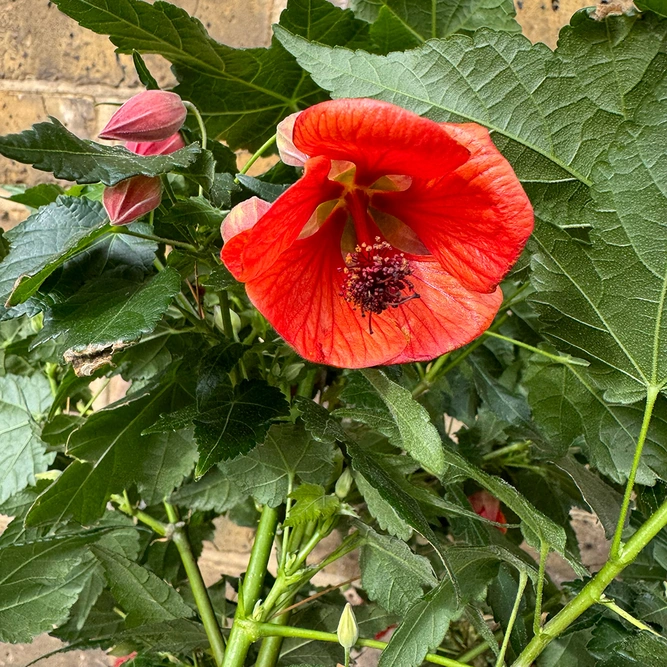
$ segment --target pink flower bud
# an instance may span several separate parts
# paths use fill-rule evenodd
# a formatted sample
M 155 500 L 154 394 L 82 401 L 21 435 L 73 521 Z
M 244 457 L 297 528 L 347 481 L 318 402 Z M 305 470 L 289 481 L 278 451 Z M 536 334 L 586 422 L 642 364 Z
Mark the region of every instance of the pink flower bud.
M 161 141 L 153 141 L 139 142 L 129 141 L 125 143 L 125 148 L 134 153 L 145 156 L 154 155 L 163 155 L 172 153 L 182 148 L 186 145 L 180 133 L 178 132 L 170 137 Z
M 147 90 L 133 97 L 120 107 L 113 115 L 108 123 L 99 136 L 104 139 L 113 139 L 136 142 L 159 141 L 167 139 L 181 128 L 187 115 L 187 111 L 180 97 L 175 93 L 158 90 Z
M 224 241 L 226 242 L 238 234 L 253 227 L 266 212 L 271 208 L 271 204 L 257 197 L 251 197 L 235 206 L 226 217 L 221 226 L 221 235 Z
M 139 175 L 124 180 L 113 186 L 105 188 L 103 196 L 103 203 L 112 225 L 126 225 L 158 207 L 161 201 L 162 186 L 159 178 Z

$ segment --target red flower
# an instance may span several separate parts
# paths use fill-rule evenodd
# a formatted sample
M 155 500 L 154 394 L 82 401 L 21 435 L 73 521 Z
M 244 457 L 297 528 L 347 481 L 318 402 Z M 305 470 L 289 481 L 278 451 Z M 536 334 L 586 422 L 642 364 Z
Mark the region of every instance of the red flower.
M 507 524 L 506 518 L 500 508 L 500 501 L 488 492 L 483 489 L 467 498 L 476 514 L 491 521 L 502 524 Z M 499 527 L 498 528 L 501 532 L 506 533 L 508 529 Z
M 103 195 L 103 204 L 112 225 L 126 225 L 158 207 L 161 201 L 162 187 L 160 177 L 148 177 L 139 175 L 124 180 L 113 186 L 105 188 Z
M 114 667 L 119 667 L 123 664 L 136 657 L 137 653 L 136 651 L 128 655 L 121 657 L 117 658 L 114 663 Z
M 156 141 L 164 140 L 170 137 L 180 129 L 187 115 L 187 111 L 180 97 L 175 93 L 158 90 L 148 90 L 132 97 L 115 112 L 99 136 L 104 139 L 114 139 L 137 142 Z
M 350 368 L 430 359 L 471 341 L 489 326 L 503 298 L 497 285 L 519 255 L 534 225 L 531 205 L 510 166 L 493 145 L 486 130 L 476 124 L 438 124 L 391 104 L 368 99 L 344 99 L 321 103 L 283 121 L 278 129 L 278 145 L 284 160 L 293 165 L 305 159 L 304 176 L 271 205 L 245 202 L 226 219 L 222 260 L 237 279 L 246 283 L 248 296 L 279 334 L 307 360 Z
M 163 155 L 172 153 L 186 146 L 180 133 L 178 132 L 167 138 L 161 141 L 145 141 L 141 142 L 129 141 L 125 143 L 125 148 L 137 154 L 146 156 L 153 155 Z

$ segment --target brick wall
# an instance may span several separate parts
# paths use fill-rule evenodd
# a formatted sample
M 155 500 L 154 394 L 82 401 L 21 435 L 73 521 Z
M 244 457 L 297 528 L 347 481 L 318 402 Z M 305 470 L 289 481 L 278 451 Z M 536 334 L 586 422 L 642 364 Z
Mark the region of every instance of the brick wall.
M 60 119 L 70 130 L 83 137 L 95 137 L 115 108 L 104 103 L 120 103 L 136 92 L 139 87 L 130 56 L 116 54 L 108 38 L 83 29 L 46 0 L 0 0 L 0 135 L 20 131 L 52 115 Z M 201 20 L 215 39 L 235 47 L 267 46 L 271 36 L 271 24 L 277 20 L 286 0 L 170 0 Z M 534 41 L 542 40 L 554 47 L 558 30 L 575 10 L 590 3 L 585 0 L 516 0 L 518 16 L 527 36 Z M 51 175 L 0 157 L 0 183 L 34 184 L 51 180 Z M 0 199 L 0 223 L 7 226 L 25 217 L 25 209 Z M 146 56 L 148 64 L 161 83 L 168 85 L 172 80 L 167 62 L 158 56 Z

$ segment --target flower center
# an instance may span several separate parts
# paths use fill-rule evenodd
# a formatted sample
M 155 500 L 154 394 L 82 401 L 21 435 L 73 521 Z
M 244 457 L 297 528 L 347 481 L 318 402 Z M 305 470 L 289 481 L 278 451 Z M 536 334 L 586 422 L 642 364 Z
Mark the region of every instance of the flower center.
M 364 243 L 357 245 L 354 252 L 348 253 L 345 259 L 344 276 L 341 295 L 356 308 L 361 308 L 362 317 L 369 313 L 369 331 L 372 335 L 372 316 L 380 314 L 389 307 L 395 308 L 414 298 L 419 298 L 418 294 L 414 293 L 414 287 L 408 278 L 412 272 L 410 264 L 403 253 L 397 253 L 388 242 L 381 242 L 380 237 L 376 237 L 372 245 Z

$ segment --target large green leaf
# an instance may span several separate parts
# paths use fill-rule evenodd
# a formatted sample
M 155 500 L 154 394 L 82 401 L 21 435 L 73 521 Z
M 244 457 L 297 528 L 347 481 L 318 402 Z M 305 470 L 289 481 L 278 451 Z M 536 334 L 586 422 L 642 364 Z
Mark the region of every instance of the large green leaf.
M 663 316 L 667 281 L 667 197 L 667 154 L 664 143 L 667 108 L 659 93 L 639 86 L 636 90 L 637 122 L 626 122 L 611 144 L 605 160 L 595 170 L 594 201 L 587 212 L 595 222 L 588 245 L 581 244 L 554 227 L 540 224 L 533 241 L 533 283 L 538 291 L 531 297 L 540 314 L 541 329 L 551 338 L 574 354 L 589 359 L 592 365 L 584 373 L 605 389 L 604 399 L 613 402 L 631 403 L 639 400 L 650 386 L 660 390 L 667 381 L 666 321 Z M 664 77 L 666 56 L 658 56 L 653 75 Z
M 270 48 L 236 49 L 217 43 L 209 37 L 200 21 L 191 17 L 181 8 L 165 2 L 148 3 L 137 0 L 56 0 L 59 9 L 93 31 L 108 35 L 121 53 L 158 53 L 171 62 L 180 84 L 176 90 L 181 96 L 194 102 L 203 113 L 210 136 L 224 138 L 232 148 L 260 143 L 273 133 L 274 126 L 288 114 L 322 99 L 324 95 L 303 72 L 292 57 L 276 42 Z M 290 31 L 327 44 L 346 44 L 368 29 L 365 23 L 354 18 L 351 11 L 342 11 L 324 0 L 291 0 L 280 18 Z
M 117 553 L 95 545 L 91 549 L 95 557 L 102 565 L 111 591 L 127 615 L 125 619 L 127 627 L 131 628 L 142 624 L 191 617 L 194 612 L 185 603 L 176 590 L 149 570 Z
M 158 433 L 142 436 L 142 431 L 157 420 L 161 413 L 172 411 L 186 400 L 183 389 L 175 383 L 170 375 L 119 404 L 97 412 L 88 418 L 84 425 L 70 436 L 67 453 L 77 459 L 67 467 L 61 476 L 37 499 L 26 520 L 27 524 L 58 523 L 72 515 L 79 523 L 88 524 L 103 514 L 106 503 L 111 494 L 121 492 L 131 484 L 136 483 L 143 498 L 148 504 L 159 502 L 173 490 L 192 469 L 196 458 L 196 451 L 191 431 L 181 431 L 177 433 Z
M 246 493 L 252 495 L 258 503 L 276 507 L 285 501 L 297 479 L 303 482 L 313 484 L 325 484 L 329 482 L 334 470 L 335 450 L 332 445 L 315 441 L 302 427 L 289 424 L 276 424 L 269 429 L 264 443 L 245 456 L 241 456 L 231 461 L 221 462 L 219 466 L 224 476 Z
M 497 572 L 497 555 L 484 549 L 464 548 L 450 548 L 447 553 L 449 561 L 457 580 L 460 584 L 460 598 L 457 594 L 450 579 L 445 579 L 424 597 L 405 612 L 403 619 L 380 658 L 379 667 L 417 667 L 421 664 L 427 652 L 434 652 L 443 640 L 451 621 L 461 614 L 466 603 L 476 600 L 484 593 L 487 585 Z
M 103 349 L 122 345 L 136 340 L 143 334 L 152 332 L 166 311 L 176 294 L 180 292 L 181 278 L 177 271 L 168 267 L 144 283 L 102 275 L 98 280 L 88 284 L 74 295 L 62 303 L 57 304 L 47 311 L 44 326 L 33 342 L 33 347 L 55 338 L 57 350 L 61 353 L 71 350 L 79 354 L 98 352 Z
M 433 587 L 437 585 L 432 567 L 427 559 L 414 553 L 402 540 L 381 535 L 369 528 L 364 528 L 364 539 L 360 551 L 361 584 L 371 599 L 377 602 L 390 612 L 401 614 L 422 596 L 424 587 Z M 388 578 L 387 573 L 392 573 Z
M 30 377 L 7 375 L 0 378 L 0 503 L 29 485 L 33 486 L 36 482 L 35 474 L 45 471 L 55 458 L 55 453 L 47 453 L 46 446 L 39 436 L 40 430 L 36 419 L 46 414 L 53 399 L 48 381 L 43 375 L 37 374 Z
M 200 454 L 195 473 L 198 478 L 220 461 L 233 458 L 248 452 L 257 444 L 263 440 L 272 419 L 288 413 L 288 405 L 281 391 L 260 380 L 244 380 L 238 387 L 220 386 L 215 396 L 215 405 L 208 404 L 205 412 L 198 412 L 194 421 L 196 439 Z
M 107 530 L 94 529 L 83 534 L 47 539 L 41 538 L 16 545 L 5 546 L 0 551 L 0 640 L 6 642 L 29 642 L 35 636 L 66 620 L 70 608 L 76 601 L 85 583 L 85 578 L 76 575 L 78 566 L 87 553 L 86 545 L 99 539 Z
M 36 169 L 53 172 L 54 177 L 81 183 L 94 183 L 101 182 L 109 186 L 136 175 L 155 176 L 180 168 L 184 169 L 193 163 L 200 151 L 199 144 L 193 144 L 167 155 L 141 156 L 120 146 L 107 146 L 79 138 L 67 130 L 55 117 L 49 122 L 39 123 L 21 133 L 0 137 L 0 154 L 19 162 L 33 165 Z
M 184 485 L 172 495 L 171 502 L 189 509 L 206 511 L 213 510 L 220 514 L 239 504 L 247 495 L 229 478 L 216 468 L 212 468 L 200 479 Z
M 643 406 L 639 404 L 611 404 L 604 400 L 603 393 L 582 368 L 557 364 L 532 363 L 525 381 L 534 419 L 546 437 L 550 450 L 547 454 L 549 458 L 558 459 L 565 454 L 570 447 L 581 446 L 593 466 L 603 474 L 618 483 L 624 483 L 632 466 L 635 446 L 643 419 Z M 653 484 L 657 476 L 667 480 L 667 465 L 665 445 L 667 441 L 667 405 L 664 399 L 658 398 L 637 473 L 637 481 L 642 484 Z
M 42 208 L 5 235 L 10 244 L 10 252 L 0 264 L 0 298 L 9 300 L 7 306 L 21 303 L 35 293 L 43 281 L 67 260 L 105 233 L 108 218 L 101 204 L 87 199 L 61 196 L 53 203 Z
M 513 3 L 507 0 L 418 0 L 407 3 L 403 0 L 352 0 L 351 6 L 357 16 L 373 23 L 370 30 L 371 36 L 385 54 L 390 51 L 400 51 L 419 46 L 428 39 L 449 36 L 458 32 L 471 32 L 479 28 L 484 27 L 515 32 L 520 31 L 520 26 L 514 19 L 515 11 Z

